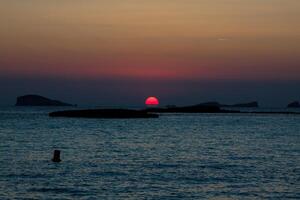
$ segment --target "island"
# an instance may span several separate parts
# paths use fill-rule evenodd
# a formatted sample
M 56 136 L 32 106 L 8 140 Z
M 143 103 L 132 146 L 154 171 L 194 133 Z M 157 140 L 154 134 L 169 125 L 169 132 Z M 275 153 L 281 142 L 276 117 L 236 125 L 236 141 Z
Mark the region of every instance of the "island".
M 299 115 L 299 112 L 271 112 L 251 111 L 229 110 L 223 109 L 217 106 L 211 105 L 207 106 L 208 105 L 196 105 L 179 107 L 175 106 L 170 106 L 163 108 L 157 107 L 153 107 L 140 110 L 120 109 L 98 109 L 76 110 L 69 110 L 53 112 L 49 113 L 49 117 L 61 117 L 84 118 L 105 118 L 114 119 L 147 118 L 158 118 L 160 114 L 165 113 L 198 113 L 202 114 L 209 113 L 217 113 L 224 114 L 228 113 L 245 114 L 292 114 Z
M 246 103 L 242 103 L 230 105 L 224 105 L 221 107 L 233 107 L 248 108 L 255 108 L 259 107 L 258 102 L 254 101 L 252 102 Z
M 56 100 L 54 100 L 38 95 L 23 95 L 25 96 L 21 96 L 17 97 L 16 106 L 77 106 L 67 103 Z
M 145 109 L 145 111 L 153 113 L 204 113 L 218 113 L 223 114 L 221 113 L 226 113 L 235 114 L 233 113 L 240 114 L 287 114 L 300 115 L 300 112 L 288 112 L 260 111 L 244 111 L 228 109 L 223 109 L 216 105 L 215 102 L 209 102 L 209 104 L 201 104 L 189 106 L 180 107 L 174 106 L 169 106 L 165 108 L 149 108 Z
M 216 105 L 207 105 L 200 104 L 196 105 L 180 107 L 172 106 L 173 107 L 159 108 L 148 108 L 144 110 L 146 111 L 156 113 L 240 113 L 240 111 L 236 110 L 225 110 Z
M 86 118 L 121 118 L 119 119 L 126 118 L 158 118 L 159 116 L 158 114 L 150 113 L 146 111 L 142 110 L 119 109 L 88 109 L 86 110 L 72 110 L 60 111 L 49 113 L 50 118 L 51 117 L 65 117 Z
M 199 104 L 199 105 L 206 106 L 210 106 L 225 107 L 231 107 L 246 108 L 255 108 L 259 107 L 258 102 L 255 101 L 246 103 L 230 104 L 222 104 L 217 102 L 211 101 L 213 102 L 207 102 Z
M 290 108 L 300 108 L 300 103 L 297 101 L 295 101 L 289 104 L 288 105 L 287 107 Z
M 159 108 L 151 108 L 139 110 L 123 109 L 97 109 L 75 110 L 69 110 L 53 112 L 49 113 L 49 117 L 62 117 L 85 118 L 116 118 L 114 119 L 121 118 L 157 118 L 160 116 L 156 113 L 224 113 L 229 112 L 231 113 L 240 111 L 231 111 L 233 110 L 227 111 L 223 110 L 216 106 L 202 106 L 196 105 L 194 106 L 179 107 Z

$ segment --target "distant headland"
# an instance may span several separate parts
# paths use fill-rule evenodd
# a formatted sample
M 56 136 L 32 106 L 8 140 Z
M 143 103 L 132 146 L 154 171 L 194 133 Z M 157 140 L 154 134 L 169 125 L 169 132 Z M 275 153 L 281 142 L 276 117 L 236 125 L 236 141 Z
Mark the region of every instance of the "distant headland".
M 216 102 L 209 102 L 207 103 L 200 104 L 189 106 L 180 107 L 174 106 L 169 106 L 165 108 L 149 108 L 145 109 L 145 111 L 153 113 L 228 113 L 235 114 L 233 113 L 248 114 L 295 114 L 299 116 L 300 112 L 280 111 L 254 111 L 256 110 L 248 111 L 243 111 L 235 109 L 234 110 L 221 108 L 220 104 Z M 246 107 L 257 107 L 259 103 L 255 102 L 251 102 L 253 103 L 243 104 L 235 104 L 231 106 L 226 106 L 229 107 L 241 107 L 239 108 Z
M 199 105 L 183 106 L 184 107 L 171 106 L 164 108 L 148 108 L 144 110 L 146 111 L 156 113 L 230 113 L 238 113 L 241 111 L 227 110 L 222 109 L 217 105 L 212 105 L 214 104 L 209 105 L 203 104 L 197 104 Z
M 253 102 L 242 103 L 234 104 L 222 104 L 218 102 L 207 102 L 199 104 L 198 105 L 206 106 L 210 106 L 225 107 L 232 107 L 247 108 L 255 108 L 259 107 L 259 105 L 257 101 L 253 101 Z
M 17 97 L 16 106 L 77 106 L 67 103 L 56 100 L 54 100 L 38 95 L 23 95 L 25 96 L 21 96 Z

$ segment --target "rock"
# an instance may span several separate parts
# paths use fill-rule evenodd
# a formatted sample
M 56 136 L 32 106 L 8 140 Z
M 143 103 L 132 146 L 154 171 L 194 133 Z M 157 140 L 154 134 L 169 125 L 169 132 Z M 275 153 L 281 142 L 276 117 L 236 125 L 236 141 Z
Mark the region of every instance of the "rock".
M 88 110 L 71 110 L 61 111 L 49 113 L 50 118 L 51 117 L 66 117 L 87 118 L 157 118 L 160 116 L 156 114 L 148 113 L 147 111 L 143 111 L 124 109 L 90 109 Z
M 52 100 L 42 96 L 36 95 L 24 95 L 26 96 L 21 96 L 17 98 L 16 106 L 74 106 L 74 105 L 66 103 L 56 100 Z
M 300 108 L 300 103 L 297 101 L 295 101 L 289 104 L 288 105 L 287 107 L 290 108 Z

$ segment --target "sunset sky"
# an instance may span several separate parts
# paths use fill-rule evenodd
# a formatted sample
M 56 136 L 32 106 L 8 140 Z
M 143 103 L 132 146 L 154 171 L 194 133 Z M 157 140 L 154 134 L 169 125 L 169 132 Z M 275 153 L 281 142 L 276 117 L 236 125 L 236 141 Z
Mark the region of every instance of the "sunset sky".
M 254 100 L 262 100 L 266 104 L 273 99 L 278 97 L 278 104 L 287 103 L 300 97 L 295 91 L 300 88 L 300 0 L 146 0 L 0 0 L 0 91 L 4 97 L 0 100 L 0 104 L 9 103 L 15 96 L 25 93 L 37 93 L 80 103 L 104 104 L 111 102 L 118 104 L 133 104 L 143 101 L 146 95 L 165 97 L 165 103 L 197 103 L 208 100 L 223 100 L 228 102 Z M 120 103 L 120 97 L 126 100 Z

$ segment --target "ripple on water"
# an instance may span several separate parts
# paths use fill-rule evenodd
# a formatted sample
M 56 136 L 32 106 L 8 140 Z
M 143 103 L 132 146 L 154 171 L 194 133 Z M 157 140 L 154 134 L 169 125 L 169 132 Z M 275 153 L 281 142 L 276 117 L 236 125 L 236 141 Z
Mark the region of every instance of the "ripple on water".
M 123 120 L 57 119 L 49 119 L 47 115 L 48 111 L 35 109 L 28 112 L 10 109 L 0 116 L 0 199 L 134 199 L 289 199 L 300 199 L 300 164 L 300 117 L 280 116 L 267 115 L 263 116 L 249 115 L 218 115 L 214 114 L 198 115 L 163 115 L 159 119 Z M 54 148 L 62 150 L 62 163 L 55 163 L 50 162 Z

